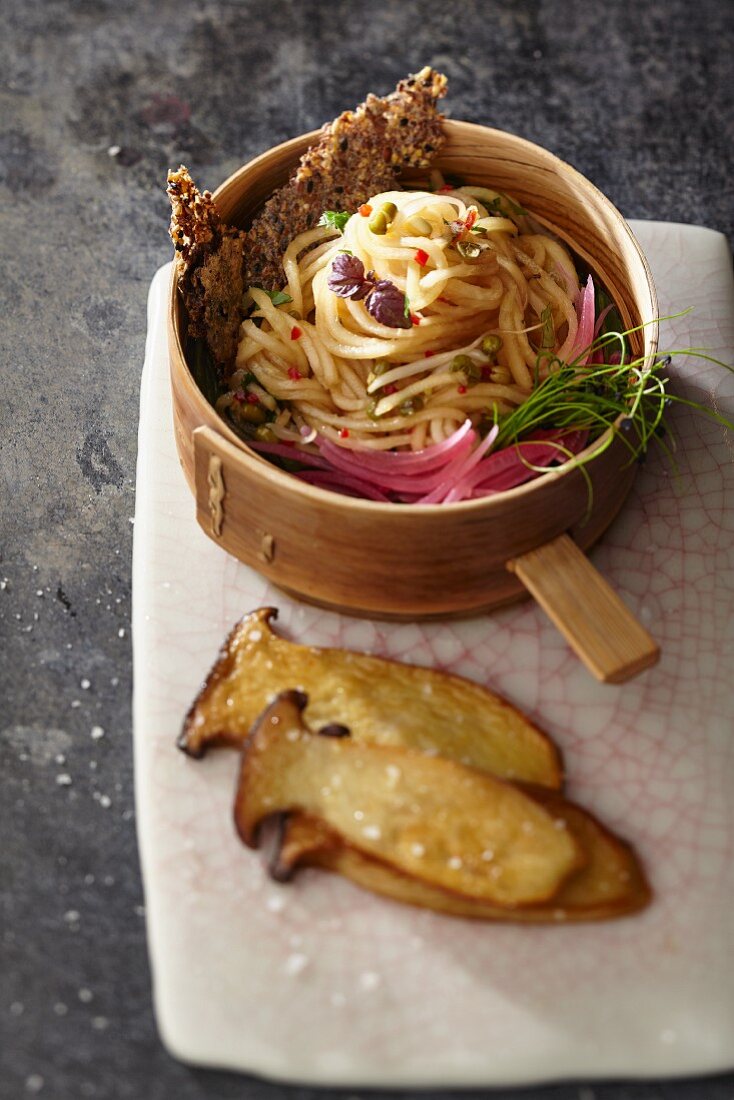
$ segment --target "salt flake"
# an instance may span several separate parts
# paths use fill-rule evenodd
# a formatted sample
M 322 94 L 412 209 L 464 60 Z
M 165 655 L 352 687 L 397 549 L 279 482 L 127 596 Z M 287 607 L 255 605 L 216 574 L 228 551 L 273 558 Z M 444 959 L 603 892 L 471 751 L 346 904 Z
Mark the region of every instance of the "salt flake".
M 292 953 L 286 960 L 284 967 L 285 973 L 291 976 L 295 976 L 301 973 L 307 967 L 309 960 L 307 956 L 301 953 Z
M 359 976 L 358 983 L 360 988 L 364 991 L 373 991 L 381 984 L 381 978 L 379 974 L 373 971 L 365 971 Z

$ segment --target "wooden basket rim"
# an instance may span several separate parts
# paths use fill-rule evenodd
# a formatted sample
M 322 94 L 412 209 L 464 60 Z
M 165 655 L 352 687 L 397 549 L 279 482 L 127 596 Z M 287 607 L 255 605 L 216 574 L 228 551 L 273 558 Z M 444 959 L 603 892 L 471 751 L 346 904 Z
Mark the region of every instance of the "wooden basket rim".
M 585 456 L 593 463 L 590 452 L 607 446 L 615 430 L 625 417 L 622 413 L 611 427 L 571 460 L 523 484 L 486 497 L 438 504 L 401 504 L 348 496 L 304 482 L 278 467 L 252 449 L 234 432 L 220 414 L 216 430 L 236 449 L 238 461 L 250 467 L 255 476 L 261 476 L 286 490 L 297 492 L 315 502 L 367 511 L 378 515 L 387 510 L 394 516 L 400 513 L 446 515 L 446 510 L 483 511 L 501 507 L 503 502 L 532 496 L 560 478 L 569 476 L 585 464 L 577 461 Z M 456 133 L 485 140 L 496 136 L 532 151 L 546 161 L 549 171 L 562 171 L 581 182 L 582 187 L 592 191 L 599 202 L 619 225 L 631 244 L 645 276 L 653 317 L 642 326 L 649 331 L 649 350 L 645 358 L 650 363 L 654 360 L 658 347 L 659 306 L 655 284 L 647 258 L 626 220 L 607 196 L 575 168 L 547 149 L 510 132 L 460 120 L 444 119 L 443 126 Z M 296 155 L 313 142 L 321 132 L 320 128 L 286 140 L 259 154 L 227 177 L 212 194 L 215 203 L 245 176 L 272 158 L 277 159 L 286 152 Z M 184 378 L 197 403 L 204 403 L 211 408 L 195 381 L 186 361 L 178 321 L 177 275 L 174 263 L 171 276 L 169 307 L 169 340 L 173 340 L 179 363 L 185 370 Z

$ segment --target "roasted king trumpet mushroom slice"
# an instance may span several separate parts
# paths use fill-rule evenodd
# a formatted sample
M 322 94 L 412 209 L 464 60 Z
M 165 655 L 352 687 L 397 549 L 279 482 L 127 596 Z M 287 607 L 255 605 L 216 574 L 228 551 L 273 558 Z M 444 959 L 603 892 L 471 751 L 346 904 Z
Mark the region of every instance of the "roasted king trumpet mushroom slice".
M 340 649 L 310 647 L 289 642 L 273 632 L 270 623 L 278 611 L 266 607 L 244 617 L 229 634 L 206 681 L 187 714 L 178 743 L 189 755 L 200 757 L 210 744 L 242 745 L 258 716 L 278 693 L 296 687 L 309 695 L 305 721 L 315 729 L 332 722 L 348 725 L 354 742 L 374 742 L 438 754 L 505 778 L 521 780 L 560 790 L 563 774 L 560 752 L 549 738 L 510 703 L 476 683 L 451 674 Z
M 288 814 L 283 823 L 278 850 L 272 864 L 272 875 L 279 880 L 288 879 L 300 866 L 311 866 L 338 873 L 359 886 L 397 901 L 451 915 L 475 919 L 558 924 L 622 917 L 638 911 L 649 903 L 651 892 L 636 857 L 630 848 L 586 811 L 568 802 L 554 792 L 535 788 L 533 794 L 579 842 L 587 857 L 587 864 L 568 878 L 551 902 L 512 909 L 460 897 L 411 877 L 347 844 L 321 820 L 302 813 Z
M 300 810 L 319 818 L 348 845 L 404 874 L 461 898 L 507 906 L 544 902 L 556 895 L 570 874 L 586 861 L 582 849 L 568 829 L 558 827 L 555 816 L 518 787 L 455 761 L 407 749 L 352 740 L 344 726 L 334 724 L 315 734 L 305 724 L 302 716 L 308 700 L 301 691 L 288 691 L 279 696 L 258 720 L 244 746 L 235 805 L 235 824 L 244 843 L 255 848 L 262 821 L 278 812 Z

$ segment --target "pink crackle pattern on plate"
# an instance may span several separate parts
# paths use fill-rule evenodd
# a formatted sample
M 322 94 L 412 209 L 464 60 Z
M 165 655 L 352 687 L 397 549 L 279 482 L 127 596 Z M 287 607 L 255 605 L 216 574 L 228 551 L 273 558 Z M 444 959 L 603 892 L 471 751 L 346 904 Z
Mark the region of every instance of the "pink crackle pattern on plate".
M 563 1077 L 701 1072 L 729 1067 L 734 1049 L 734 938 L 730 916 L 734 895 L 734 448 L 722 429 L 682 408 L 674 409 L 677 473 L 654 453 L 642 467 L 626 508 L 591 556 L 661 644 L 662 663 L 629 684 L 614 688 L 593 682 L 537 607 L 528 602 L 486 618 L 447 623 L 390 624 L 351 619 L 294 602 L 213 545 L 195 525 L 193 502 L 179 470 L 171 434 L 164 325 L 168 269 L 154 280 L 142 398 L 135 543 L 135 745 L 139 826 L 159 1027 L 171 1051 L 188 1060 L 320 1083 L 422 1085 L 526 1083 Z M 634 843 L 649 869 L 657 900 L 643 915 L 615 923 L 546 929 L 474 924 L 390 904 L 333 877 L 308 871 L 287 888 L 269 882 L 259 856 L 238 844 L 230 821 L 238 757 L 221 751 L 196 764 L 172 748 L 183 715 L 233 621 L 263 604 L 279 607 L 278 630 L 298 641 L 353 648 L 450 670 L 488 684 L 517 703 L 554 736 L 565 753 L 570 793 Z M 693 305 L 694 313 L 662 325 L 661 347 L 699 345 L 734 362 L 734 307 L 728 251 L 720 235 L 691 227 L 638 222 L 636 228 L 653 267 L 664 313 Z M 733 378 L 709 363 L 676 359 L 671 371 L 675 393 L 710 400 L 734 416 Z

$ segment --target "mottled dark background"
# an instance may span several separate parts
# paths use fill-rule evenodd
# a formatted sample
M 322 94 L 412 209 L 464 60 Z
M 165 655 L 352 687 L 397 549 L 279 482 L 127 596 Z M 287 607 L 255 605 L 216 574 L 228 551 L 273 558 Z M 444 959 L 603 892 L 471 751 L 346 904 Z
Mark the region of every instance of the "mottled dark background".
M 368 90 L 386 91 L 405 73 L 428 62 L 449 74 L 452 116 L 511 130 L 550 148 L 595 181 L 628 216 L 697 222 L 732 234 L 732 69 L 734 6 L 730 0 L 606 0 L 517 0 L 369 3 L 268 0 L 147 3 L 143 0 L 3 0 L 0 34 L 0 364 L 0 786 L 2 957 L 0 964 L 0 1098 L 7 1100 L 35 1094 L 60 1100 L 90 1097 L 141 1100 L 315 1095 L 223 1074 L 194 1071 L 170 1061 L 158 1042 L 152 1016 L 134 818 L 131 749 L 130 565 L 139 380 L 144 348 L 146 292 L 154 269 L 169 258 L 165 168 L 184 160 L 203 184 L 214 186 L 249 157 L 358 103 Z M 564 1086 L 519 1092 L 519 1097 L 565 1100 L 732 1100 L 734 1077 L 694 1082 Z

